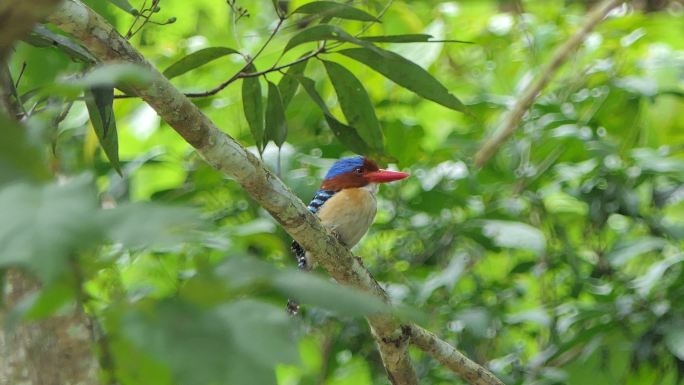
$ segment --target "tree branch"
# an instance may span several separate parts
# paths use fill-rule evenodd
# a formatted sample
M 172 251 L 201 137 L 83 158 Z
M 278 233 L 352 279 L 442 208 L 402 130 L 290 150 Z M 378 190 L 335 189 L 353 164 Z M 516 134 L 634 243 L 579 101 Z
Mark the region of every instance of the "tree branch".
M 314 255 L 317 262 L 322 266 L 339 282 L 362 289 L 386 299 L 386 293 L 345 247 L 340 244 L 280 179 L 264 167 L 257 157 L 215 126 L 190 100 L 181 93 L 138 52 L 109 24 L 100 16 L 77 0 L 67 0 L 48 20 L 74 36 L 102 62 L 130 62 L 146 67 L 153 75 L 152 81 L 144 86 L 133 87 L 135 92 L 143 99 L 214 168 L 232 177 L 263 207 L 279 222 L 290 235 Z M 407 337 L 402 333 L 398 320 L 390 315 L 376 315 L 367 317 L 390 380 L 397 385 L 417 385 L 418 381 L 406 349 Z
M 503 385 L 505 384 L 485 368 L 471 360 L 449 344 L 442 340 L 432 333 L 416 325 L 411 325 L 410 329 L 411 343 L 422 350 L 465 379 L 472 385 Z
M 147 68 L 152 74 L 153 80 L 145 86 L 133 86 L 134 91 L 145 101 L 214 168 L 235 179 L 245 191 L 273 216 L 293 238 L 314 256 L 315 261 L 323 267 L 340 283 L 358 288 L 388 301 L 388 295 L 356 258 L 327 231 L 313 214 L 308 211 L 302 202 L 278 177 L 268 170 L 258 158 L 213 124 L 186 96 L 181 93 L 113 28 L 104 19 L 77 0 L 66 0 L 63 5 L 47 20 L 74 36 L 102 62 L 130 62 Z M 392 385 L 418 385 L 418 380 L 409 358 L 407 348 L 413 333 L 418 347 L 430 345 L 424 341 L 439 345 L 442 352 L 458 353 L 455 349 L 431 334 L 428 340 L 417 326 L 402 325 L 392 314 L 371 315 L 367 319 Z M 472 369 L 459 369 L 458 373 L 467 373 L 478 365 L 466 359 Z M 489 373 L 483 368 L 475 368 L 476 372 Z M 432 353 L 438 358 L 447 355 Z
M 521 96 L 507 115 L 495 135 L 484 144 L 475 155 L 475 163 L 477 167 L 481 167 L 488 162 L 502 144 L 513 134 L 524 114 L 530 107 L 540 92 L 550 81 L 560 67 L 568 57 L 584 40 L 588 33 L 594 29 L 606 16 L 610 11 L 625 0 L 604 0 L 587 16 L 585 24 L 571 37 L 562 45 L 556 49 L 551 59 L 546 65 L 536 79 L 525 88 Z

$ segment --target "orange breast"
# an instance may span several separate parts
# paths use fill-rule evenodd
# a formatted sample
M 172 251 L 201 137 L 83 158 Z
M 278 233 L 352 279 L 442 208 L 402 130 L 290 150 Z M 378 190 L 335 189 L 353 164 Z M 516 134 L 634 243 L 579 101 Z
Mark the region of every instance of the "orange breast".
M 352 188 L 342 190 L 329 199 L 319 210 L 318 215 L 324 225 L 339 235 L 341 242 L 350 248 L 356 245 L 367 231 L 371 224 L 376 214 L 376 201 L 375 196 L 372 190 L 368 188 Z

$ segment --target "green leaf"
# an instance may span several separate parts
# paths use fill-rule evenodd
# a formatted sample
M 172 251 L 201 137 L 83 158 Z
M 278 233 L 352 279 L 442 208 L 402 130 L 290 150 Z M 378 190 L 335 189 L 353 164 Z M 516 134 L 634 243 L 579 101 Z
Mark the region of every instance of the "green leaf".
M 683 325 L 679 324 L 670 325 L 665 335 L 665 343 L 671 353 L 678 357 L 680 360 L 684 361 L 684 329 Z
M 100 214 L 102 226 L 105 230 L 107 238 L 111 241 L 121 243 L 125 246 L 130 248 L 151 247 L 149 246 L 164 247 L 176 245 L 183 242 L 192 240 L 193 230 L 198 230 L 203 224 L 197 211 L 189 207 L 166 206 L 151 202 L 142 203 L 138 202 L 121 205 L 113 209 L 103 210 Z
M 306 14 L 310 14 L 327 17 L 334 17 L 344 19 L 371 22 L 380 22 L 377 18 L 364 11 L 346 4 L 329 1 L 316 1 L 302 5 L 292 13 Z
M 154 77 L 149 68 L 141 65 L 124 63 L 124 64 L 119 63 L 115 64 L 109 64 L 99 65 L 94 69 L 80 79 L 71 79 L 60 84 L 70 86 L 81 88 L 92 88 L 102 86 L 110 86 L 122 83 L 127 83 L 137 85 L 144 85 L 150 82 Z
M 340 106 L 346 118 L 349 125 L 355 128 L 360 137 L 378 151 L 382 151 L 383 145 L 383 138 L 379 123 L 376 116 L 372 102 L 361 81 L 356 78 L 353 73 L 338 63 L 327 61 L 323 61 L 327 72 L 336 92 Z
M 327 40 L 333 40 L 343 42 L 347 42 L 362 46 L 372 50 L 377 48 L 370 43 L 354 37 L 337 26 L 326 24 L 320 24 L 305 29 L 299 32 L 290 39 L 286 45 L 284 52 L 285 52 L 299 45 L 309 42 Z
M 269 264 L 256 260 L 244 258 L 231 258 L 219 268 L 221 281 L 229 283 L 231 289 L 250 287 L 266 287 L 273 288 L 285 296 L 295 298 L 303 304 L 325 308 L 345 315 L 360 316 L 382 312 L 392 312 L 391 307 L 378 298 L 367 293 L 337 284 L 314 274 L 301 272 L 296 270 L 278 270 Z
M 119 8 L 131 14 L 135 15 L 137 12 L 135 8 L 127 1 L 129 0 L 109 0 L 110 2 Z
M 21 266 L 36 274 L 40 280 L 47 283 L 52 281 L 69 267 L 68 258 L 76 251 L 93 245 L 102 238 L 96 215 L 98 204 L 96 192 L 89 177 L 81 177 L 62 183 L 55 183 L 39 186 L 19 183 L 10 185 L 0 190 L 0 211 L 5 218 L 12 218 L 0 222 L 0 267 L 11 266 Z
M 181 301 L 165 301 L 125 312 L 120 329 L 126 339 L 139 350 L 145 352 L 168 366 L 172 371 L 175 383 L 191 385 L 222 384 L 244 385 L 263 384 L 275 384 L 274 367 L 281 363 L 297 363 L 296 342 L 292 340 L 292 322 L 282 308 L 250 300 L 242 300 L 206 310 Z
M 538 255 L 543 254 L 545 250 L 546 242 L 544 234 L 536 228 L 524 223 L 519 222 L 496 220 L 486 220 L 481 222 L 483 235 L 493 240 L 497 246 L 506 248 L 523 249 L 533 250 Z
M 295 78 L 295 76 L 302 76 L 309 60 L 306 60 L 289 67 L 286 73 L 281 79 L 278 84 L 279 91 L 281 96 L 282 102 L 284 109 L 286 109 L 294 96 L 297 90 L 299 83 Z
M 344 124 L 335 118 L 329 110 L 315 88 L 315 83 L 311 78 L 301 77 L 295 77 L 313 101 L 321 110 L 324 114 L 326 121 L 334 134 L 345 147 L 358 154 L 371 154 L 370 148 L 353 128 Z
M 641 237 L 633 240 L 621 241 L 616 242 L 611 250 L 606 253 L 605 258 L 614 266 L 621 266 L 627 263 L 634 258 L 640 255 L 656 250 L 662 249 L 666 244 L 665 240 L 661 238 L 649 237 Z
M 267 144 L 271 139 L 280 148 L 283 144 L 287 136 L 287 127 L 284 108 L 278 88 L 275 84 L 269 81 L 265 121 L 265 136 L 264 143 Z
M 467 111 L 466 107 L 441 84 L 436 79 L 420 66 L 395 53 L 375 47 L 375 49 L 359 48 L 352 48 L 339 51 L 339 53 L 358 61 L 366 65 L 399 85 L 408 89 L 422 97 L 440 104 L 451 109 L 463 112 Z
M 30 140 L 29 130 L 0 113 L 0 127 L 2 127 L 2 140 L 0 140 L 0 186 L 18 180 L 43 180 L 49 178 L 49 173 L 46 167 L 45 155 L 39 143 L 35 143 Z
M 184 57 L 172 64 L 163 71 L 164 76 L 170 79 L 174 78 L 219 58 L 233 54 L 240 54 L 239 52 L 231 48 L 223 47 L 210 47 L 199 50 Z
M 403 34 L 399 35 L 395 35 L 373 36 L 362 36 L 358 38 L 365 41 L 373 42 L 394 43 L 408 43 L 423 42 L 427 42 L 434 36 L 427 34 Z
M 39 24 L 35 26 L 30 34 L 24 38 L 24 41 L 36 47 L 49 47 L 56 46 L 63 52 L 75 60 L 90 63 L 95 63 L 97 60 L 92 54 L 80 45 L 71 39 L 63 35 L 58 34 L 52 31 L 43 25 Z
M 684 174 L 684 160 L 674 157 L 669 157 L 659 153 L 657 150 L 649 148 L 636 148 L 631 151 L 631 155 L 634 159 L 637 165 L 643 169 L 646 170 L 658 173 L 676 173 L 680 175 Z
M 264 118 L 263 103 L 260 83 L 258 77 L 247 77 L 242 79 L 242 90 L 243 110 L 247 121 L 259 152 L 263 152 L 265 144 L 263 143 L 264 133 Z M 251 72 L 256 72 L 256 68 L 250 64 L 246 69 Z
M 122 175 L 119 159 L 118 150 L 118 138 L 115 117 L 113 111 L 113 97 L 114 87 L 95 87 L 85 92 L 85 100 L 91 122 L 100 143 L 105 153 L 111 164 L 118 173 Z
M 42 88 L 36 95 L 40 97 L 52 97 L 59 95 L 75 98 L 82 92 L 90 88 L 105 87 L 122 87 L 128 90 L 133 90 L 132 86 L 144 86 L 150 83 L 155 75 L 151 72 L 150 68 L 142 65 L 116 63 L 118 64 L 108 64 L 98 65 L 91 71 L 81 78 L 66 78 L 55 81 L 54 83 Z
M 398 35 L 389 35 L 367 36 L 360 36 L 359 39 L 370 42 L 391 43 L 457 43 L 472 44 L 472 42 L 466 41 L 449 39 L 445 40 L 430 40 L 434 37 L 429 34 L 402 34 Z

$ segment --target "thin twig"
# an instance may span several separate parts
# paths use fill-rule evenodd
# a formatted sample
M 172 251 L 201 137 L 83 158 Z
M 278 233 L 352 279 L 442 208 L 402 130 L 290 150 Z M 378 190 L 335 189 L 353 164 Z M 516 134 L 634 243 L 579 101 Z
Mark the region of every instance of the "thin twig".
M 201 92 L 196 92 L 184 93 L 185 97 L 194 98 L 213 96 L 234 82 L 239 79 L 262 76 L 268 73 L 281 70 L 309 59 L 322 52 L 319 50 L 315 51 L 310 55 L 304 56 L 290 63 L 279 66 L 273 66 L 266 70 L 254 72 L 245 72 L 253 63 L 256 58 L 263 52 L 266 47 L 273 39 L 279 30 L 286 18 L 280 18 L 276 26 L 267 39 L 254 56 L 248 59 L 247 63 L 237 72 L 228 79 L 217 86 L 209 90 Z M 136 95 L 115 95 L 114 98 L 119 99 L 134 98 L 139 97 Z
M 473 385 L 504 385 L 504 383 L 493 374 L 485 368 L 471 360 L 445 341 L 442 340 L 432 333 L 416 325 L 410 325 L 410 342 L 434 358 Z
M 587 16 L 587 21 L 577 32 L 555 51 L 551 59 L 534 81 L 527 86 L 520 97 L 505 118 L 497 133 L 484 144 L 475 155 L 475 166 L 482 167 L 493 156 L 501 145 L 512 135 L 519 124 L 524 114 L 530 107 L 540 92 L 550 81 L 560 67 L 570 55 L 584 40 L 587 34 L 597 26 L 613 8 L 624 0 L 605 0 Z

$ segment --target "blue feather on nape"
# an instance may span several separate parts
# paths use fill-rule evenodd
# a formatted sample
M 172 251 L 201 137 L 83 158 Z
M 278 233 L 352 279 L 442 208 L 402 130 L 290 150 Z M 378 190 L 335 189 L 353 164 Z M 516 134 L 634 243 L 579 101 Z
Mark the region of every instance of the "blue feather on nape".
M 352 172 L 355 168 L 364 166 L 364 157 L 360 156 L 350 157 L 342 158 L 335 162 L 326 175 L 324 179 L 329 179 L 345 173 Z

